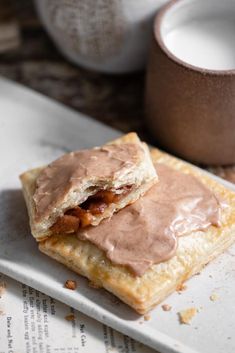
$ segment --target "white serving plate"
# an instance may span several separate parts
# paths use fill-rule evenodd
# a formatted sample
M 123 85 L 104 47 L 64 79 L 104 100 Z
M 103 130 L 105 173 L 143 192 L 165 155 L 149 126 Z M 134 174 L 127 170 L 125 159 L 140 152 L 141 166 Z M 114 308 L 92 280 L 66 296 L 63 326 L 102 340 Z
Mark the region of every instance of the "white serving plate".
M 35 288 L 124 333 L 162 352 L 167 353 L 177 352 L 182 353 L 198 352 L 203 353 L 235 353 L 235 307 L 234 303 L 235 293 L 235 245 L 216 260 L 205 268 L 200 275 L 193 278 L 187 283 L 187 290 L 180 295 L 175 292 L 164 302 L 172 306 L 172 311 L 164 312 L 160 306 L 151 312 L 149 321 L 145 321 L 124 304 L 116 301 L 112 295 L 102 290 L 97 290 L 89 287 L 87 280 L 75 274 L 38 251 L 36 243 L 30 234 L 27 214 L 18 179 L 18 175 L 25 170 L 48 162 L 65 152 L 100 144 L 119 135 L 119 133 L 82 115 L 25 88 L 5 80 L 1 79 L 0 84 L 0 219 L 0 272 Z M 190 325 L 179 325 L 177 313 L 181 310 L 192 306 L 200 309 Z M 70 291 L 62 287 L 67 278 L 75 278 L 79 284 L 77 291 Z M 210 295 L 215 292 L 219 298 L 215 303 L 209 300 Z M 216 177 L 221 183 L 234 190 L 235 186 Z

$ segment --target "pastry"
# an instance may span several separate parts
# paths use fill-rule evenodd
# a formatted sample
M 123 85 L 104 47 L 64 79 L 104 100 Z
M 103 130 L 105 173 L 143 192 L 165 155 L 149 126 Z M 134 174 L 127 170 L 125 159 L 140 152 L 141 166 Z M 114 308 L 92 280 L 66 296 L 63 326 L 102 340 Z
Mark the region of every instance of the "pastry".
M 103 287 L 114 294 L 142 315 L 161 302 L 194 274 L 199 272 L 204 266 L 230 246 L 235 240 L 235 194 L 196 168 L 167 154 L 154 149 L 151 153 L 154 164 L 159 174 L 159 181 L 141 198 L 133 204 L 113 215 L 111 219 L 102 221 L 99 226 L 82 229 L 76 234 L 56 234 L 39 243 L 39 249 L 44 253 L 65 265 L 72 270 L 86 277 L 98 286 Z M 101 236 L 106 230 L 110 231 L 112 225 L 112 234 L 106 233 L 107 239 Z M 115 233 L 118 241 L 114 245 L 114 237 Z M 153 213 L 149 205 L 158 212 Z M 164 208 L 160 212 L 160 204 Z M 131 239 L 128 244 L 129 235 Z M 122 232 L 126 234 L 124 238 Z
M 105 218 L 111 217 L 113 213 L 134 202 L 150 188 L 157 180 L 157 175 L 151 160 L 150 154 L 147 145 L 141 142 L 135 133 L 130 133 L 101 147 L 91 149 L 72 152 L 61 157 L 47 166 L 29 170 L 20 176 L 28 209 L 32 234 L 39 241 L 55 234 L 67 234 L 76 233 L 79 229 L 92 225 L 96 226 Z

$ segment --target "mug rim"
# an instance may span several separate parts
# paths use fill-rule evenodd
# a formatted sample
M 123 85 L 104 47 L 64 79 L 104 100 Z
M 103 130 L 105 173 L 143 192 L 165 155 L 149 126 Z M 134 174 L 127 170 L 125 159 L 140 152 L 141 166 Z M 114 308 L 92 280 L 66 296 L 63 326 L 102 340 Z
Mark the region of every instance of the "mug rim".
M 189 0 L 173 0 L 161 8 L 155 18 L 153 28 L 153 32 L 155 44 L 158 44 L 163 52 L 167 55 L 168 58 L 185 69 L 202 74 L 206 75 L 217 76 L 235 76 L 235 68 L 233 69 L 218 70 L 205 68 L 197 66 L 187 63 L 171 52 L 165 44 L 161 31 L 161 27 L 165 16 L 170 9 L 174 8 L 177 4 L 182 3 L 189 2 Z M 191 2 L 195 0 L 190 0 Z

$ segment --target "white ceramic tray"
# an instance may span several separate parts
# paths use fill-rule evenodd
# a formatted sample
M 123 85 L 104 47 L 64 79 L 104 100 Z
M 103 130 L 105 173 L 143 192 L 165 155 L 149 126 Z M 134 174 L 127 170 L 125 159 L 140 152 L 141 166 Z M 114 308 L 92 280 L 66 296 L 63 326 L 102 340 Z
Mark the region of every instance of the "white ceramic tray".
M 234 303 L 235 293 L 235 247 L 231 248 L 215 261 L 205 268 L 201 274 L 191 279 L 187 284 L 187 290 L 180 295 L 174 292 L 165 302 L 172 306 L 172 311 L 164 312 L 160 306 L 151 312 L 151 317 L 149 321 L 145 321 L 125 305 L 116 301 L 112 295 L 104 291 L 90 288 L 86 280 L 76 275 L 59 264 L 39 252 L 36 243 L 30 234 L 26 209 L 20 188 L 18 175 L 25 170 L 50 161 L 65 152 L 100 144 L 119 135 L 119 133 L 38 94 L 2 79 L 0 83 L 0 263 L 0 272 L 29 285 L 126 334 L 160 351 L 167 353 L 175 352 L 186 353 L 194 352 L 207 353 L 235 353 L 235 307 Z M 190 325 L 179 325 L 177 313 L 181 310 L 192 306 L 200 309 Z M 64 281 L 69 278 L 77 279 L 79 285 L 77 291 L 69 291 L 63 288 Z M 215 292 L 219 296 L 218 300 L 214 302 L 209 300 L 210 295 Z M 234 186 L 221 180 L 223 184 L 235 190 Z

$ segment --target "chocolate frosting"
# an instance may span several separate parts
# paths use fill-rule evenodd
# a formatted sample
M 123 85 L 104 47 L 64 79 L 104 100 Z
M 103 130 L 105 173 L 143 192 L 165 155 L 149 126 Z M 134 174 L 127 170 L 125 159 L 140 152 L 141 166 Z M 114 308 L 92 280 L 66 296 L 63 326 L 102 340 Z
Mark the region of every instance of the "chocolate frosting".
M 38 221 L 44 217 L 47 217 L 53 209 L 59 207 L 70 191 L 75 190 L 83 191 L 85 180 L 94 183 L 98 180 L 107 184 L 114 179 L 120 179 L 133 168 L 135 167 L 139 160 L 143 158 L 144 151 L 139 144 L 131 143 L 121 143 L 123 144 L 106 145 L 102 147 L 92 149 L 73 152 L 64 155 L 50 164 L 42 170 L 36 181 L 36 189 L 33 197 L 36 208 L 36 218 Z
M 203 184 L 198 179 L 191 175 L 182 173 L 162 164 L 156 164 L 155 167 L 160 181 L 154 185 L 145 195 L 136 202 L 117 213 L 111 219 L 105 220 L 97 227 L 91 227 L 79 233 L 79 237 L 85 240 L 89 240 L 105 252 L 107 256 L 114 264 L 125 265 L 137 276 L 142 276 L 150 266 L 167 260 L 175 254 L 177 247 L 177 237 L 185 235 L 194 231 L 203 230 L 207 229 L 211 225 L 220 226 L 220 216 L 221 206 L 219 201 L 213 193 Z

